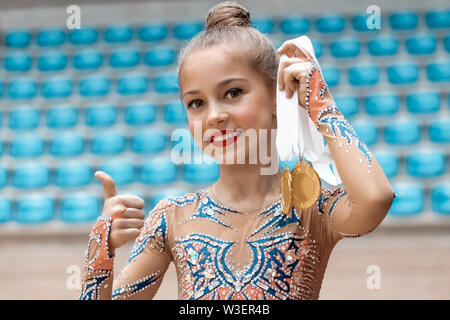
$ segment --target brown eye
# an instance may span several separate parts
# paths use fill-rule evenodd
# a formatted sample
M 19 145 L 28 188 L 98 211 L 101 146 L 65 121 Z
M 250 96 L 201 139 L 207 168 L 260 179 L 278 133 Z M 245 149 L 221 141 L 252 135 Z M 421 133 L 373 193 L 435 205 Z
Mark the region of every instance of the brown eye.
M 200 102 L 203 100 L 195 99 L 197 100 L 192 100 L 190 103 L 189 101 L 188 108 L 191 108 L 193 103 L 201 101 Z M 196 109 L 199 107 L 194 107 L 194 109 Z
M 232 93 L 232 98 L 234 98 L 238 97 L 243 90 L 244 89 L 237 88 L 234 88 L 230 89 L 227 93 L 228 96 L 228 93 Z

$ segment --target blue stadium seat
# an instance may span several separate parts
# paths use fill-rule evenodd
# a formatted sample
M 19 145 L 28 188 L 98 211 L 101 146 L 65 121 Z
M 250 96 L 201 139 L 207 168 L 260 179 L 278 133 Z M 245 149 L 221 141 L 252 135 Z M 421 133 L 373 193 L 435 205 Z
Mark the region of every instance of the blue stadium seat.
M 156 129 L 148 129 L 137 132 L 131 139 L 130 144 L 130 148 L 134 153 L 143 154 L 152 154 L 157 153 L 163 151 L 166 147 L 167 142 L 167 138 L 163 131 Z
M 160 46 L 160 47 L 150 49 L 150 50 L 146 52 L 144 60 L 147 65 L 153 67 L 166 66 L 170 65 L 175 62 L 176 53 L 175 52 L 171 47 L 165 46 L 164 47 Z
M 397 30 L 411 30 L 416 28 L 418 24 L 418 18 L 417 14 L 411 11 L 403 11 L 401 12 L 397 12 L 390 15 L 389 19 L 389 23 L 392 29 Z
M 440 214 L 450 214 L 450 185 L 447 183 L 442 183 L 432 188 L 431 194 L 431 198 L 432 210 L 437 213 Z
M 106 173 L 111 176 L 116 186 L 123 186 L 135 182 L 136 175 L 136 171 L 135 167 L 133 163 L 129 161 L 118 159 L 119 160 L 110 161 L 104 164 L 97 169 Z
M 272 33 L 275 24 L 271 19 L 265 18 L 261 18 L 257 19 L 253 19 L 252 22 L 252 27 L 260 31 L 261 33 L 268 34 Z
M 4 145 L 3 141 L 0 140 L 0 157 L 3 153 L 4 149 Z M 1 188 L 1 184 L 0 182 L 0 186 Z M 1 120 L 1 116 L 0 118 Z
M 164 105 L 163 111 L 164 115 L 164 121 L 171 124 L 183 124 L 187 123 L 187 114 L 184 106 L 181 102 L 177 101 L 175 102 L 170 102 Z
M 75 29 L 71 31 L 68 38 L 70 43 L 74 45 L 87 45 L 94 44 L 98 39 L 98 32 L 95 28 L 91 27 L 84 27 L 80 29 Z
M 38 135 L 29 133 L 29 134 L 18 135 L 12 139 L 10 146 L 10 155 L 15 158 L 36 157 L 43 155 L 45 151 L 45 143 L 43 139 Z
M 316 27 L 319 32 L 324 33 L 334 33 L 343 31 L 345 28 L 345 21 L 344 17 L 341 16 L 336 14 L 329 14 L 331 15 L 326 15 L 318 18 L 316 21 Z
M 4 197 L 1 197 L 0 200 L 0 223 L 4 223 L 10 221 L 12 217 L 13 205 L 12 201 L 11 200 Z
M 374 95 L 368 95 L 365 100 L 366 111 L 369 115 L 376 116 L 383 116 L 392 115 L 398 112 L 399 108 L 399 97 L 394 94 L 378 94 Z
M 177 154 L 175 155 L 182 157 L 189 154 L 189 156 L 193 157 L 195 152 L 202 156 L 202 151 L 195 142 L 192 135 L 189 130 L 190 129 L 184 128 L 179 128 L 176 135 L 171 135 L 171 144 L 170 148 Z
M 160 75 L 155 78 L 155 91 L 162 94 L 169 93 L 176 93 L 179 91 L 178 82 L 178 78 L 176 74 L 162 74 L 164 75 Z
M 445 154 L 438 150 L 421 150 L 409 154 L 406 158 L 406 167 L 407 173 L 411 176 L 421 178 L 437 177 L 443 174 L 445 170 Z
M 348 72 L 349 83 L 354 86 L 368 86 L 377 84 L 379 80 L 379 76 L 380 72 L 378 66 L 374 65 L 361 65 L 355 66 L 350 68 Z
M 371 146 L 377 143 L 378 139 L 378 130 L 377 128 L 372 122 L 368 121 L 361 121 L 354 122 L 353 127 L 354 129 L 357 134 L 363 141 L 367 146 Z
M 168 28 L 163 24 L 153 23 L 155 24 L 150 24 L 144 25 L 139 29 L 138 34 L 139 39 L 142 41 L 150 42 L 151 41 L 160 41 L 164 40 L 167 36 L 168 32 Z
M 14 52 L 16 53 L 9 54 L 5 57 L 4 62 L 4 66 L 5 70 L 10 71 L 22 71 L 22 72 L 30 70 L 32 64 L 32 60 L 31 56 L 27 53 L 23 52 Z
M 449 28 L 450 26 L 450 10 L 448 9 L 439 10 L 441 9 L 435 9 L 437 10 L 432 10 L 426 13 L 425 18 L 426 25 L 430 28 L 434 29 L 441 28 Z
M 43 54 L 38 58 L 38 67 L 40 71 L 57 71 L 61 70 L 65 68 L 67 64 L 67 57 L 64 53 L 55 51 L 51 51 Z
M 24 107 L 19 109 L 11 110 L 9 114 L 9 128 L 13 130 L 31 130 L 37 128 L 39 125 L 40 118 L 40 114 L 39 109 L 31 107 Z
M 338 68 L 330 66 L 324 66 L 326 67 L 322 67 L 322 71 L 324 79 L 328 87 L 333 87 L 339 84 L 340 80 L 340 71 Z
M 394 200 L 390 209 L 388 212 L 389 215 L 400 216 L 406 216 L 418 214 L 422 212 L 424 208 L 424 190 L 420 183 L 397 183 L 392 186 L 397 196 Z
M 95 69 L 100 67 L 103 63 L 103 57 L 101 52 L 95 49 L 86 49 L 76 53 L 73 58 L 73 64 L 75 68 L 80 70 L 91 69 Z
M 332 55 L 337 58 L 350 58 L 358 56 L 360 52 L 361 48 L 360 42 L 356 39 L 352 38 L 345 38 L 343 37 L 338 40 L 334 41 L 330 44 L 330 50 Z
M 27 47 L 30 43 L 31 39 L 31 34 L 29 31 L 25 30 L 14 30 L 16 31 L 11 31 L 5 34 L 5 44 L 7 47 L 14 48 L 23 48 Z
M 296 17 L 291 17 L 283 19 L 280 23 L 280 28 L 283 33 L 287 35 L 302 35 L 308 32 L 309 28 L 310 28 L 310 24 L 309 20 L 305 17 L 301 16 L 294 16 Z
M 359 102 L 357 97 L 352 95 L 335 95 L 334 99 L 338 107 L 341 111 L 345 118 L 350 118 L 354 116 L 358 113 L 359 109 Z
M 66 35 L 63 29 L 55 28 L 49 28 L 47 29 L 42 30 L 37 34 L 36 41 L 39 47 L 40 46 L 45 47 L 52 46 L 56 46 L 60 45 L 64 43 L 66 39 Z
M 60 163 L 59 167 L 55 168 L 54 184 L 61 188 L 65 188 L 78 187 L 85 186 L 91 183 L 92 178 L 93 174 L 92 169 L 88 164 L 79 162 Z
M 399 47 L 399 43 L 398 39 L 392 36 L 381 36 L 371 39 L 368 43 L 368 49 L 369 53 L 373 56 L 382 56 L 393 55 L 397 53 Z
M 188 163 L 183 166 L 183 178 L 186 182 L 194 184 L 201 183 L 212 183 L 218 180 L 220 173 L 220 165 L 217 163 L 203 163 L 196 164 L 198 163 Z
M 0 99 L 3 95 L 3 88 L 4 86 L 2 82 L 0 82 Z M 1 121 L 0 122 L 0 127 L 1 125 Z M 0 119 L 1 120 L 1 117 Z
M 116 68 L 134 67 L 135 66 L 139 64 L 140 60 L 140 56 L 139 52 L 135 49 L 129 48 L 121 48 L 112 52 L 110 56 L 110 63 L 111 67 Z
M 35 81 L 31 79 L 27 79 L 23 78 L 24 79 L 15 79 L 11 81 L 8 85 L 8 90 L 9 98 L 12 99 L 30 99 L 36 96 L 37 92 L 37 85 Z
M 61 106 L 59 107 L 51 107 L 47 110 L 47 114 L 46 118 L 48 127 L 54 129 L 59 129 L 70 128 L 76 125 L 78 121 L 78 109 L 74 106 Z
M 429 80 L 433 82 L 449 82 L 450 80 L 450 61 L 444 61 L 440 62 L 437 62 L 428 64 L 427 67 L 427 75 Z
M 433 92 L 420 92 L 409 94 L 407 97 L 407 107 L 408 111 L 414 114 L 426 114 L 433 113 L 437 112 L 440 108 L 441 102 L 440 94 L 437 92 Z
M 117 92 L 121 95 L 129 95 L 142 94 L 148 91 L 149 83 L 148 78 L 143 75 L 134 74 L 136 75 L 129 75 L 122 77 L 118 79 L 117 88 Z
M 49 142 L 49 152 L 52 156 L 57 157 L 69 157 L 81 155 L 84 152 L 85 144 L 83 137 L 80 136 L 80 134 L 73 132 L 62 132 L 52 138 Z
M 130 104 L 125 107 L 124 120 L 129 125 L 147 125 L 152 123 L 155 121 L 157 113 L 157 105 L 143 101 L 141 102 L 135 102 Z
M 139 173 L 139 181 L 147 185 L 169 184 L 176 181 L 178 172 L 177 166 L 168 158 L 156 157 L 151 159 L 144 162 L 141 167 Z
M 384 133 L 385 133 L 385 139 L 386 143 L 394 145 L 407 145 L 414 144 L 420 141 L 421 137 L 421 128 L 418 122 L 412 119 L 408 120 L 405 119 L 392 122 L 386 125 Z
M 323 46 L 321 42 L 317 41 L 312 41 L 312 43 L 314 51 L 316 58 L 320 58 L 322 56 L 323 52 Z
M 430 54 L 436 51 L 437 44 L 437 40 L 435 36 L 431 34 L 417 34 L 412 36 L 406 40 L 406 47 L 408 52 L 415 55 L 422 54 Z
M 399 85 L 406 84 L 412 84 L 418 81 L 419 75 L 419 66 L 415 63 L 400 63 L 402 64 L 390 65 L 387 69 L 388 79 L 391 84 Z
M 450 35 L 448 35 L 444 37 L 443 41 L 445 50 L 449 53 L 450 53 Z
M 85 122 L 87 126 L 94 127 L 107 127 L 115 124 L 117 120 L 118 110 L 117 106 L 108 104 L 101 104 L 95 105 L 87 106 L 85 112 Z
M 64 98 L 70 96 L 72 93 L 73 87 L 72 80 L 68 78 L 62 77 L 58 77 L 50 80 L 47 80 L 42 83 L 41 92 L 42 96 L 49 99 L 54 98 Z
M 131 26 L 124 24 L 120 24 L 112 26 L 111 26 L 107 28 L 106 29 L 104 33 L 104 38 L 106 42 L 111 43 L 122 43 L 130 41 L 133 37 L 133 30 Z
M 4 167 L 0 167 L 0 188 L 1 188 L 5 187 L 8 183 L 8 170 Z M 4 142 L 0 143 L 3 144 L 3 143 Z M 0 198 L 1 199 L 4 197 Z
M 174 26 L 173 33 L 175 38 L 179 40 L 188 40 L 192 38 L 200 32 L 202 31 L 203 27 L 202 23 L 196 22 L 184 22 L 186 23 L 181 23 Z
M 396 176 L 397 176 L 399 168 L 399 157 L 394 153 L 385 151 L 383 152 L 378 152 L 374 154 L 375 158 L 383 170 L 387 178 L 392 178 Z
M 90 76 L 85 78 L 80 81 L 79 90 L 81 95 L 85 97 L 102 96 L 106 95 L 110 89 L 110 80 L 103 76 Z
M 356 14 L 352 19 L 352 25 L 354 30 L 358 32 L 360 32 L 377 31 L 378 29 L 370 27 L 369 29 L 367 21 L 371 22 L 370 21 L 372 20 L 367 20 L 371 18 L 371 14 Z
M 12 180 L 12 184 L 15 188 L 22 189 L 37 188 L 41 188 L 49 185 L 50 181 L 50 169 L 46 166 L 38 164 L 24 164 L 26 165 L 17 166 L 13 172 Z
M 67 196 L 61 199 L 60 218 L 62 222 L 69 223 L 73 223 L 94 221 L 101 213 L 102 209 L 99 199 L 90 195 L 84 194 L 82 195 L 73 195 Z
M 91 141 L 91 153 L 99 155 L 110 155 L 122 153 L 126 147 L 126 137 L 118 132 L 112 131 L 114 132 L 102 132 L 95 135 Z
M 16 214 L 15 219 L 18 223 L 25 224 L 36 224 L 50 221 L 54 218 L 55 206 L 55 202 L 53 198 L 45 195 L 40 195 L 36 196 L 28 196 L 20 198 L 17 202 L 17 210 Z
M 428 131 L 429 137 L 432 142 L 439 143 L 443 144 L 450 143 L 450 120 L 447 116 L 447 118 L 442 118 L 431 122 L 429 125 Z

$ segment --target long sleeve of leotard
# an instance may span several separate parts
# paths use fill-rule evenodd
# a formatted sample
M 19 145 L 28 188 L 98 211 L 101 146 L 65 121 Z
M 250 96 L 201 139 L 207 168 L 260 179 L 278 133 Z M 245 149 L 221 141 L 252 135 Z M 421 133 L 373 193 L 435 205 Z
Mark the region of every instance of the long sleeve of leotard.
M 163 199 L 150 211 L 140 234 L 136 239 L 127 264 L 116 279 L 114 279 L 114 258 L 109 255 L 107 244 L 110 230 L 111 219 L 98 218 L 90 234 L 88 249 L 86 253 L 86 262 L 82 276 L 82 286 L 80 300 L 139 299 L 152 299 L 156 293 L 162 281 L 164 275 L 172 259 L 167 243 L 167 212 L 170 208 L 170 204 Z

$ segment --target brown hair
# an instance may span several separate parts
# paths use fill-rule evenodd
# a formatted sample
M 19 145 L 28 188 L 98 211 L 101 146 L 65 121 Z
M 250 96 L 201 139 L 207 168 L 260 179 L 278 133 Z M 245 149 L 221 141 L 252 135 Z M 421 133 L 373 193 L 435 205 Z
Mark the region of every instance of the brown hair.
M 197 51 L 205 48 L 223 43 L 228 44 L 237 44 L 243 54 L 252 68 L 261 74 L 269 87 L 274 89 L 276 88 L 277 74 L 279 58 L 270 39 L 258 30 L 252 27 L 249 11 L 246 8 L 234 1 L 224 1 L 211 8 L 206 17 L 206 28 L 189 41 L 186 47 L 181 49 L 178 60 L 178 79 L 184 61 L 189 55 Z

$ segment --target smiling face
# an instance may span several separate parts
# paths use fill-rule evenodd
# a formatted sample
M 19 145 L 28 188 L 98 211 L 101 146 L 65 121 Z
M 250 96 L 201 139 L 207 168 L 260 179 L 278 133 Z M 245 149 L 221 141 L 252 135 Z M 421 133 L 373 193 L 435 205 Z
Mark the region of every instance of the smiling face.
M 270 87 L 261 75 L 255 70 L 251 68 L 246 59 L 237 47 L 216 45 L 202 51 L 198 51 L 188 56 L 181 67 L 179 75 L 180 90 L 186 109 L 190 131 L 194 138 L 195 143 L 204 151 L 218 160 L 216 155 L 211 155 L 211 149 L 222 148 L 224 154 L 235 148 L 223 147 L 227 143 L 218 143 L 219 138 L 211 144 L 210 135 L 225 130 L 233 131 L 240 129 L 244 131 L 237 139 L 244 138 L 245 132 L 254 130 L 258 132 L 265 128 L 268 132 L 268 144 L 270 148 L 270 129 L 276 129 L 276 110 L 275 106 L 276 100 L 275 89 Z M 201 126 L 201 136 L 194 134 L 194 126 Z M 247 144 L 244 152 L 246 160 L 252 146 Z M 252 139 L 248 139 L 248 143 L 252 143 Z M 235 137 L 231 142 L 236 141 Z

